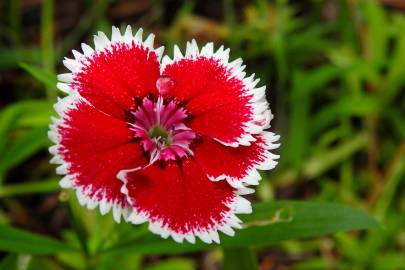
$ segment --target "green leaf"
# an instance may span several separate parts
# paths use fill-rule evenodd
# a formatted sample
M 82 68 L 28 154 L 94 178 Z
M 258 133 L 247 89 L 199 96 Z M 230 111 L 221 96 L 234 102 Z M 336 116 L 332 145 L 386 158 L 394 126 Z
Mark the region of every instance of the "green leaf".
M 57 264 L 56 261 L 52 258 L 47 258 L 43 256 L 36 256 L 31 258 L 31 260 L 27 270 L 63 270 L 67 268 L 63 267 L 63 268 L 59 265 L 59 261 Z
M 355 153 L 363 149 L 367 146 L 368 140 L 367 134 L 361 133 L 353 137 L 349 138 L 330 148 L 309 157 L 308 156 L 302 169 L 302 177 L 308 179 L 312 179 L 316 178 L 320 176 L 338 164 L 351 157 Z M 301 175 L 295 170 L 291 169 L 287 169 L 283 171 L 272 177 L 272 183 L 281 183 L 285 184 L 294 182 Z
M 97 270 L 104 270 L 119 269 L 142 270 L 146 270 L 142 265 L 142 256 L 136 255 L 129 253 L 123 253 L 119 254 L 115 253 L 116 254 L 110 254 L 113 256 L 100 256 L 97 262 Z M 171 269 L 183 269 L 178 266 L 180 265 L 174 265 L 178 267 L 168 268 Z M 65 259 L 71 261 L 71 255 Z M 80 267 L 74 267 L 80 269 Z M 187 270 L 190 268 L 185 268 Z
M 255 255 L 250 248 L 225 248 L 224 251 L 224 270 L 233 270 L 258 269 L 258 266 L 257 261 Z
M 40 60 L 40 50 L 37 48 L 0 48 L 0 70 L 5 70 L 10 69 L 17 68 L 19 64 L 23 61 L 27 61 L 27 60 L 31 62 L 38 63 Z
M 56 87 L 57 81 L 55 74 L 44 69 L 36 66 L 25 63 L 21 63 L 20 66 L 26 71 L 39 81 L 49 88 L 54 88 Z
M 337 266 L 327 259 L 323 257 L 319 258 L 310 258 L 303 261 L 297 263 L 292 266 L 291 270 L 317 270 L 332 269 Z
M 238 230 L 233 238 L 225 235 L 221 235 L 221 246 L 225 248 L 238 248 L 250 246 L 262 246 L 271 244 L 286 240 L 321 236 L 342 231 L 365 229 L 378 226 L 378 224 L 372 217 L 360 210 L 342 205 L 329 203 L 322 203 L 291 201 L 276 201 L 268 203 L 259 203 L 254 205 L 252 215 L 240 216 L 245 222 L 244 229 Z M 104 252 L 132 252 L 140 254 L 166 254 L 196 251 L 217 247 L 220 245 L 215 244 L 207 245 L 198 240 L 196 244 L 187 244 L 189 243 L 178 244 L 171 240 L 165 240 L 158 236 L 148 233 L 133 241 L 129 240 L 118 244 Z
M 0 190 L 0 198 L 3 197 L 20 195 L 36 193 L 45 193 L 59 191 L 60 187 L 58 183 L 60 179 L 50 179 L 48 180 L 42 180 L 31 182 L 26 182 L 17 184 L 7 185 L 3 185 Z
M 174 258 L 176 259 L 171 259 L 161 262 L 153 264 L 145 268 L 145 270 L 170 270 L 174 269 L 179 270 L 191 270 L 196 269 L 194 261 L 192 259 L 180 258 Z
M 395 98 L 400 91 L 405 81 L 405 61 L 402 60 L 405 59 L 405 35 L 403 34 L 403 30 L 405 27 L 405 17 L 397 17 L 396 24 L 397 28 L 396 41 L 391 57 L 389 57 L 388 71 L 384 85 L 387 89 L 383 93 L 387 102 Z
M 11 104 L 0 111 L 0 154 L 3 153 L 4 149 L 7 144 L 7 137 L 12 129 L 22 126 L 27 127 L 34 127 L 45 126 L 49 124 L 50 120 L 50 116 L 52 113 L 52 106 L 49 102 L 41 100 L 26 100 Z
M 3 1 L 6 2 L 6 11 L 8 22 L 10 29 L 9 35 L 13 45 L 20 46 L 21 46 L 22 20 L 22 1 L 17 0 L 15 1 Z
M 293 76 L 294 83 L 291 101 L 291 109 L 289 135 L 286 146 L 283 150 L 283 156 L 295 169 L 299 170 L 306 154 L 309 148 L 309 133 L 306 126 L 309 121 L 309 114 L 311 103 L 309 88 L 307 81 L 304 79 L 308 76 L 302 72 L 295 72 Z
M 375 260 L 375 269 L 384 270 L 396 270 L 401 269 L 404 267 L 405 263 L 405 257 L 403 253 L 399 252 L 392 252 L 388 253 L 384 253 L 379 255 Z
M 325 107 L 315 114 L 310 122 L 311 126 L 310 130 L 314 134 L 318 134 L 322 130 L 327 127 L 335 123 L 340 117 L 344 117 L 359 116 L 361 117 L 369 115 L 371 113 L 378 113 L 382 108 L 382 104 L 380 99 L 379 101 L 379 97 L 371 95 L 352 95 L 350 96 L 344 97 L 335 103 L 329 105 Z
M 17 252 L 35 254 L 55 254 L 55 253 L 72 251 L 73 248 L 59 241 L 43 236 L 19 229 L 8 226 L 9 225 L 0 224 L 0 251 L 13 252 Z
M 0 270 L 15 270 L 17 269 L 17 265 L 18 255 L 14 253 L 10 254 L 8 254 L 0 263 Z
M 55 58 L 54 35 L 54 0 L 43 0 L 41 8 L 41 47 L 42 65 L 45 70 L 55 79 L 56 76 L 55 71 Z M 48 99 L 53 100 L 55 99 L 57 93 L 55 90 L 55 83 L 46 83 L 45 86 L 47 94 Z
M 324 85 L 334 79 L 339 75 L 339 69 L 331 65 L 325 65 L 315 69 L 311 70 L 311 72 L 305 72 L 301 70 L 295 71 L 292 76 L 293 80 L 291 100 L 291 108 L 289 126 L 289 134 L 286 146 L 283 149 L 283 159 L 289 162 L 297 170 L 301 169 L 302 164 L 310 148 L 310 129 L 306 128 L 310 122 L 310 112 L 312 100 L 311 97 L 315 91 L 324 88 Z
M 324 90 L 325 85 L 337 78 L 342 72 L 338 67 L 331 65 L 324 65 L 314 69 L 309 72 L 308 71 L 298 70 L 294 72 L 292 77 L 293 81 L 292 92 L 292 99 L 298 99 L 304 96 L 309 96 L 315 92 L 320 90 Z
M 48 127 L 41 127 L 32 130 L 28 132 L 24 135 L 15 140 L 5 152 L 0 162 L 0 177 L 5 174 L 8 170 L 17 165 L 33 154 L 51 144 L 47 136 Z
M 381 66 L 386 59 L 386 53 L 388 41 L 387 28 L 387 21 L 384 9 L 379 3 L 375 0 L 373 1 L 365 1 L 365 8 L 364 8 L 366 19 L 368 23 L 368 30 L 367 43 L 369 46 L 369 58 L 371 63 L 377 66 Z

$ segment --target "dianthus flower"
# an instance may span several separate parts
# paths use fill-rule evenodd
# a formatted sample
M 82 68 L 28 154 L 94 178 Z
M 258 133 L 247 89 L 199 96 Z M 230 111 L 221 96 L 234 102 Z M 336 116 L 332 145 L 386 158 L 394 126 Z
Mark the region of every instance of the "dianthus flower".
M 123 218 L 134 224 L 149 222 L 149 230 L 166 238 L 170 236 L 177 242 L 187 241 L 194 244 L 196 236 L 206 243 L 219 242 L 218 230 L 232 237 L 235 228 L 241 228 L 241 220 L 234 214 L 246 214 L 252 211 L 250 202 L 241 196 L 254 192 L 248 185 L 257 185 L 261 177 L 257 170 L 266 170 L 274 168 L 278 157 L 269 151 L 278 147 L 277 141 L 279 136 L 265 130 L 269 128 L 272 115 L 265 97 L 265 87 L 256 87 L 259 80 L 245 74 L 241 58 L 229 62 L 229 49 L 220 48 L 215 51 L 212 43 L 208 43 L 199 50 L 195 40 L 188 43 L 184 56 L 176 45 L 173 59 L 163 55 L 163 47 L 154 49 L 154 35 L 150 34 L 144 41 L 141 28 L 133 35 L 130 25 L 122 35 L 118 28 L 113 27 L 111 40 L 102 31 L 94 36 L 94 49 L 85 44 L 81 45 L 83 53 L 73 50 L 74 59 L 65 58 L 63 63 L 71 72 L 58 75 L 58 88 L 67 93 L 54 106 L 61 119 L 54 119 L 49 132 L 49 138 L 56 144 L 49 149 L 54 156 L 50 162 L 59 164 L 56 170 L 58 174 L 65 175 L 59 183 L 64 188 L 74 188 L 80 203 L 90 209 L 99 208 L 102 215 L 112 210 L 114 219 L 118 222 Z

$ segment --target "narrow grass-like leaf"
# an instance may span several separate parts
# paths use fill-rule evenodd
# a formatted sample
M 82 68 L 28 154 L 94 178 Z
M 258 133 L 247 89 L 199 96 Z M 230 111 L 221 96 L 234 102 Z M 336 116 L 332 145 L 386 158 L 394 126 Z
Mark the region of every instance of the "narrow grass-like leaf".
M 377 1 L 365 1 L 365 15 L 368 22 L 368 40 L 367 44 L 369 45 L 369 54 L 368 56 L 371 61 L 370 62 L 378 67 L 386 60 L 386 51 L 388 42 L 387 27 L 387 22 L 386 18 L 385 11 L 382 6 L 379 5 Z
M 56 89 L 56 84 L 57 82 L 55 74 L 42 68 L 36 67 L 36 66 L 25 63 L 21 63 L 20 66 L 26 71 L 30 74 L 36 79 L 42 83 L 47 87 Z
M 22 126 L 27 127 L 31 127 L 46 126 L 50 122 L 49 118 L 52 113 L 52 106 L 49 102 L 41 100 L 27 100 L 14 103 L 0 110 L 0 154 L 2 154 L 7 143 L 7 137 L 11 130 L 14 128 Z
M 194 261 L 190 259 L 180 258 L 174 258 L 176 259 L 171 259 L 161 262 L 153 264 L 145 268 L 145 270 L 170 270 L 174 269 L 179 270 L 193 270 L 195 269 L 195 265 Z
M 33 256 L 31 260 L 30 261 L 29 268 L 28 266 L 27 270 L 64 270 L 66 269 L 65 265 L 62 267 L 59 262 L 51 258 L 43 256 Z
M 9 225 L 0 224 L 0 250 L 10 252 L 17 252 L 35 254 L 54 254 L 59 252 L 63 252 L 72 251 L 73 248 L 59 241 L 43 236 L 19 229 L 8 226 Z
M 0 270 L 17 270 L 17 265 L 18 255 L 14 253 L 11 253 L 4 257 L 0 263 Z
M 340 100 L 335 103 L 329 105 L 322 109 L 317 113 L 313 117 L 309 124 L 312 125 L 310 129 L 313 134 L 316 134 L 323 130 L 323 129 L 336 122 L 339 117 L 361 116 L 365 116 L 371 113 L 377 113 L 381 108 L 381 102 L 377 96 L 354 95 L 341 98 Z
M 252 246 L 263 246 L 273 244 L 284 240 L 314 237 L 337 232 L 371 228 L 379 225 L 372 217 L 360 210 L 342 205 L 329 203 L 322 203 L 291 201 L 273 201 L 275 202 L 254 204 L 253 214 L 245 217 L 241 216 L 245 223 L 245 228 L 238 231 L 234 237 L 229 237 L 221 234 L 221 246 L 225 248 L 238 248 Z M 127 240 L 108 249 L 106 252 L 132 252 L 140 254 L 163 254 L 187 252 L 195 251 L 218 247 L 216 244 L 208 245 L 199 241 L 195 244 L 178 244 L 173 241 L 169 241 L 149 233 L 134 240 L 135 241 Z
M 50 179 L 48 180 L 41 180 L 39 181 L 22 183 L 9 185 L 3 185 L 0 189 L 0 198 L 2 197 L 6 197 L 19 195 L 39 193 L 45 193 L 59 191 L 60 187 L 58 183 L 60 179 Z
M 339 75 L 339 69 L 331 65 L 324 65 L 310 72 L 306 72 L 299 70 L 293 73 L 293 78 L 292 93 L 290 101 L 291 113 L 290 111 L 289 131 L 289 135 L 286 146 L 283 149 L 283 158 L 291 163 L 296 170 L 301 169 L 302 163 L 309 150 L 311 131 L 311 129 L 307 128 L 310 122 L 311 98 L 312 94 L 325 84 L 334 79 Z
M 31 63 L 38 63 L 40 60 L 40 50 L 37 48 L 0 48 L 0 70 L 4 70 L 18 68 L 19 64 L 23 61 L 28 61 Z
M 258 269 L 258 266 L 257 261 L 255 255 L 252 251 L 251 249 L 246 247 L 247 248 L 225 248 L 224 251 L 224 270 L 233 270 Z
M 386 77 L 386 81 L 385 85 L 389 88 L 385 91 L 383 91 L 383 94 L 387 100 L 387 101 L 391 101 L 400 91 L 401 87 L 405 81 L 405 61 L 402 59 L 405 59 L 405 37 L 403 29 L 405 28 L 405 17 L 398 17 L 396 22 L 397 30 L 396 36 L 397 40 L 396 44 L 391 57 L 390 58 L 388 68 L 389 68 L 388 73 Z
M 0 161 L 0 178 L 5 172 L 18 164 L 36 152 L 44 148 L 50 144 L 50 142 L 47 136 L 48 127 L 40 127 L 33 130 L 27 133 L 23 136 L 17 139 L 5 150 L 1 160 Z
M 41 19 L 41 47 L 42 65 L 44 69 L 55 76 L 55 58 L 54 35 L 54 18 L 53 20 L 54 12 L 54 0 L 42 0 Z M 46 92 L 49 99 L 52 100 L 56 97 L 55 84 L 53 85 L 46 84 Z
M 303 177 L 308 179 L 312 179 L 320 176 L 358 151 L 366 147 L 368 142 L 368 137 L 364 134 L 360 134 L 344 141 L 330 149 L 325 150 L 307 158 L 304 165 L 303 164 L 302 173 Z M 272 183 L 281 183 L 285 184 L 290 183 L 297 179 L 299 175 L 298 171 L 292 169 L 288 169 L 279 173 L 272 178 Z

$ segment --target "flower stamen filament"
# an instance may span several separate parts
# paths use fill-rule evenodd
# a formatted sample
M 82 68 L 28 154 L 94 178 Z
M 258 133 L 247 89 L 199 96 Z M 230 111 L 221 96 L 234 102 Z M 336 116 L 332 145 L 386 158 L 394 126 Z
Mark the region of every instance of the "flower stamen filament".
M 173 140 L 166 128 L 158 124 L 159 125 L 156 125 L 149 130 L 148 135 L 149 138 L 153 139 L 162 146 L 170 146 L 173 142 Z

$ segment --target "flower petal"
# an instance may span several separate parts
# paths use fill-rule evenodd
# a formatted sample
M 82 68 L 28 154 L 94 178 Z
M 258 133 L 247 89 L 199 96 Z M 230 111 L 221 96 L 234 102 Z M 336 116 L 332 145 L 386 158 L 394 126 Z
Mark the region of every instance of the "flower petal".
M 205 45 L 200 52 L 197 45 L 195 41 L 187 44 L 187 49 L 184 57 L 176 46 L 173 60 L 167 57 L 163 58 L 161 70 L 163 75 L 171 77 L 174 82 L 174 88 L 171 95 L 182 101 L 187 101 L 186 108 L 194 117 L 190 127 L 196 131 L 217 140 L 223 144 L 234 147 L 241 145 L 249 145 L 256 139 L 251 135 L 260 133 L 267 128 L 272 117 L 268 104 L 265 98 L 265 87 L 255 88 L 259 80 L 254 80 L 254 75 L 246 77 L 241 58 L 229 63 L 229 49 L 225 50 L 221 47 L 214 53 L 212 43 Z
M 195 235 L 206 243 L 219 242 L 217 235 L 218 229 L 231 236 L 234 232 L 232 228 L 240 228 L 240 221 L 234 213 L 251 213 L 250 202 L 236 194 L 238 190 L 233 188 L 224 181 L 218 182 L 210 181 L 197 163 L 191 159 L 185 159 L 180 166 L 178 162 L 170 162 L 163 166 L 159 163 L 155 163 L 143 168 L 119 172 L 118 178 L 125 183 L 122 190 L 126 195 L 133 209 L 127 221 L 137 224 L 149 221 L 149 228 L 152 232 L 160 235 L 166 239 L 169 235 L 176 241 L 181 242 L 185 239 L 190 242 L 194 242 Z
M 99 205 L 101 213 L 105 214 L 112 208 L 114 217 L 119 223 L 121 215 L 125 215 L 128 210 L 125 197 L 120 191 L 122 184 L 116 177 L 117 173 L 122 169 L 135 167 L 146 163 L 139 145 L 131 142 L 133 136 L 126 123 L 99 111 L 79 96 L 70 95 L 58 101 L 55 107 L 62 119 L 53 119 L 54 123 L 50 128 L 49 137 L 57 144 L 50 148 L 50 152 L 55 155 L 51 161 L 60 165 L 57 169 L 57 173 L 66 175 L 60 182 L 61 186 L 74 188 L 80 203 L 92 209 Z
M 104 33 L 100 32 L 94 38 L 95 50 L 84 44 L 82 46 L 84 54 L 75 53 L 75 59 L 64 59 L 65 66 L 72 71 L 71 77 L 66 74 L 59 77 L 63 83 L 58 85 L 58 88 L 65 92 L 76 91 L 83 97 L 100 110 L 106 113 L 119 118 L 124 118 L 127 112 L 134 104 L 134 97 L 143 97 L 149 93 L 156 93 L 155 83 L 159 75 L 159 62 L 162 52 L 160 48 L 155 50 L 153 47 L 153 35 L 150 35 L 145 42 L 142 41 L 141 30 L 139 30 L 135 38 L 132 34 L 130 26 L 123 36 L 117 28 L 113 27 L 111 42 Z M 67 77 L 69 83 L 65 83 Z
M 257 169 L 269 170 L 275 167 L 277 163 L 278 155 L 272 154 L 269 150 L 280 146 L 274 142 L 280 137 L 268 132 L 264 132 L 255 136 L 257 140 L 249 146 L 240 146 L 236 148 L 227 147 L 207 137 L 202 137 L 202 143 L 196 146 L 194 153 L 196 160 L 201 166 L 211 180 L 216 181 L 226 179 L 231 186 L 236 187 L 242 187 L 245 185 L 257 185 L 261 177 Z

